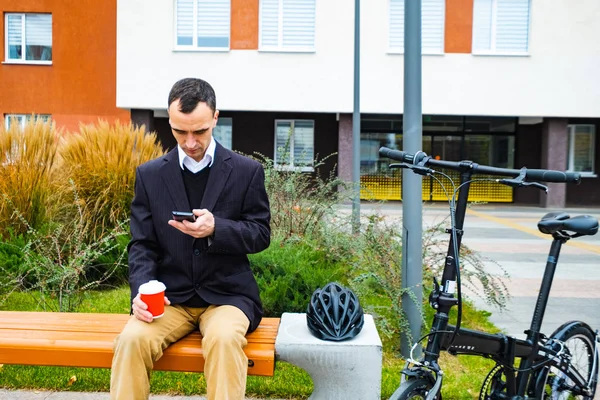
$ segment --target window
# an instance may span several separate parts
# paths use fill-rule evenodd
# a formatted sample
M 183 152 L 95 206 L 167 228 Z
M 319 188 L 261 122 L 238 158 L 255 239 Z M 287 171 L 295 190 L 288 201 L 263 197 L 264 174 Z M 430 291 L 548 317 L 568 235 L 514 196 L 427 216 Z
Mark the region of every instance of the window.
M 530 0 L 475 0 L 473 15 L 473 54 L 528 54 L 530 8 Z
M 422 0 L 422 54 L 442 54 L 444 51 L 444 34 L 445 12 L 445 0 Z M 389 52 L 394 53 L 404 53 L 404 6 L 405 0 L 389 0 L 389 33 L 388 37 L 389 43 Z
M 213 136 L 220 144 L 229 149 L 232 149 L 232 118 L 219 118 L 217 125 L 213 130 Z
M 52 58 L 52 14 L 25 14 L 7 13 L 5 16 L 5 61 L 10 62 L 32 63 L 45 64 L 51 64 Z
M 176 39 L 175 48 L 182 50 L 229 50 L 230 42 L 230 0 L 176 0 Z
M 314 51 L 315 39 L 315 28 L 316 0 L 260 0 L 260 50 L 289 51 Z
M 35 115 L 29 114 L 4 114 L 5 127 L 7 131 L 13 124 L 17 124 L 23 129 L 27 121 L 30 121 L 33 117 L 41 120 L 45 122 L 50 120 L 51 116 L 47 114 L 39 114 Z
M 314 120 L 276 120 L 275 125 L 275 165 L 283 169 L 297 169 L 301 171 L 312 171 L 314 158 Z
M 579 172 L 583 175 L 595 175 L 594 169 L 595 157 L 594 151 L 595 149 L 595 125 L 568 125 L 569 141 L 568 166 L 569 171 Z

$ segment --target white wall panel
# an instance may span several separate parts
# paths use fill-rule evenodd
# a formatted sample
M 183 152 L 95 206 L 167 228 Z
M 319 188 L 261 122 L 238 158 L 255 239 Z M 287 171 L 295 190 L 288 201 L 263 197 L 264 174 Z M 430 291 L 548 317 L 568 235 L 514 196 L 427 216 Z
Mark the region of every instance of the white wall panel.
M 203 77 L 216 88 L 219 108 L 229 110 L 254 110 L 352 112 L 353 52 L 353 0 L 317 0 L 315 53 L 284 53 L 243 50 L 224 52 L 174 52 L 173 1 L 155 0 L 118 0 L 117 103 L 118 107 L 158 109 L 165 108 L 169 89 L 177 79 L 188 76 Z M 423 113 L 430 114 L 540 116 L 600 117 L 600 21 L 600 2 L 596 0 L 532 0 L 529 56 L 489 56 L 465 54 L 423 55 Z M 403 113 L 403 54 L 388 54 L 388 0 L 362 1 L 361 111 L 372 113 Z
M 352 108 L 352 60 L 353 10 L 347 0 L 321 0 L 317 2 L 316 18 L 315 53 L 263 52 L 251 50 L 234 50 L 227 52 L 190 52 L 174 51 L 173 22 L 173 1 L 157 0 L 118 0 L 117 105 L 124 108 L 165 108 L 170 87 L 177 79 L 190 76 L 205 79 L 216 89 L 218 108 L 229 110 L 282 110 L 335 112 Z
M 530 52 L 528 56 L 487 56 L 464 54 L 424 55 L 422 61 L 423 113 L 431 114 L 600 117 L 600 23 L 600 3 L 596 0 L 582 0 L 575 2 L 564 0 L 532 0 Z M 361 108 L 363 112 L 384 113 L 403 113 L 403 69 L 404 55 L 396 54 L 386 54 L 386 42 L 378 39 L 386 36 L 387 0 L 373 0 L 363 15 L 363 43 L 370 43 L 362 49 L 362 63 Z

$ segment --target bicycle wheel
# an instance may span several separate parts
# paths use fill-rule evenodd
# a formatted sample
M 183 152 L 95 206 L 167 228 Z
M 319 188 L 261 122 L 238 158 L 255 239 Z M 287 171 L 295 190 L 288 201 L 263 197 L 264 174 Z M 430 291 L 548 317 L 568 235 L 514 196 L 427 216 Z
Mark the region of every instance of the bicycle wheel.
M 573 383 L 565 374 L 555 367 L 544 368 L 542 374 L 540 382 L 543 382 L 543 391 L 540 397 L 542 399 L 562 400 L 571 399 L 593 399 L 595 393 L 598 373 L 597 368 L 597 358 L 595 352 L 595 334 L 588 325 L 582 322 L 572 322 L 564 325 L 555 332 L 551 337 L 564 343 L 571 356 L 571 363 L 582 377 L 583 375 L 589 383 L 592 391 L 591 396 L 587 396 L 579 394 L 572 389 Z M 592 370 L 596 364 L 595 371 Z
M 410 379 L 401 384 L 397 390 L 392 395 L 389 400 L 425 400 L 429 390 L 434 386 L 428 379 L 420 378 L 415 379 Z M 435 398 L 438 400 L 442 400 L 441 393 Z

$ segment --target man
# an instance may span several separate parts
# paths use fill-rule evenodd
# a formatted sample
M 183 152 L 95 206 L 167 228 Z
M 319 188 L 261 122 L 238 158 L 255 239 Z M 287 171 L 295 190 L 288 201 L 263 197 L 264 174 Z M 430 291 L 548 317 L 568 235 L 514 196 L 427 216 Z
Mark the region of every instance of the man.
M 131 207 L 131 241 L 128 248 L 132 305 L 132 316 L 115 341 L 111 380 L 111 399 L 147 399 L 149 395 L 149 378 L 154 362 L 161 357 L 165 348 L 199 327 L 205 359 L 205 372 L 208 399 L 229 400 L 244 399 L 248 361 L 243 349 L 247 343 L 245 335 L 258 327 L 263 313 L 257 285 L 249 266 L 247 255 L 265 250 L 270 244 L 270 210 L 264 183 L 264 172 L 260 163 L 226 149 L 214 140 L 212 132 L 217 123 L 219 113 L 213 88 L 204 80 L 187 78 L 174 83 L 168 98 L 169 123 L 178 146 L 166 155 L 139 166 L 136 172 L 135 192 Z M 141 284 L 156 279 L 166 284 L 165 311 L 163 317 L 154 319 L 140 299 L 138 289 Z M 190 211 L 196 216 L 195 222 L 172 220 L 172 211 Z

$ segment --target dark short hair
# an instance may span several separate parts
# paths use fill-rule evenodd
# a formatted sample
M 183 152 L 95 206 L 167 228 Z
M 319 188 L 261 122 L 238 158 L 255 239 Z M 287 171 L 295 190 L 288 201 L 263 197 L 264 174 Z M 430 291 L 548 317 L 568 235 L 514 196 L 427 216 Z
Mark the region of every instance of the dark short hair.
M 168 98 L 168 108 L 175 101 L 179 99 L 179 111 L 186 114 L 191 113 L 197 106 L 199 102 L 204 102 L 214 113 L 216 109 L 216 96 L 214 90 L 210 84 L 202 79 L 194 78 L 185 78 L 176 82 L 171 89 Z

